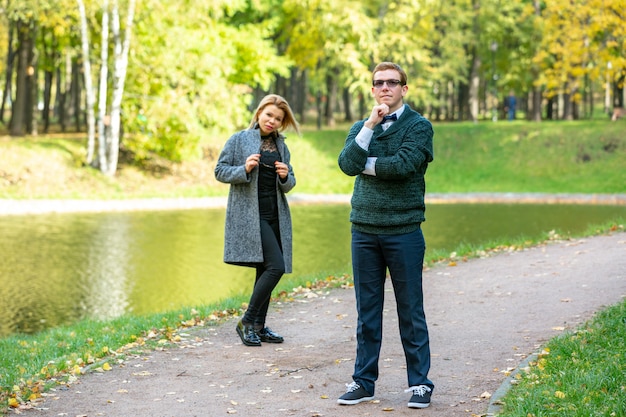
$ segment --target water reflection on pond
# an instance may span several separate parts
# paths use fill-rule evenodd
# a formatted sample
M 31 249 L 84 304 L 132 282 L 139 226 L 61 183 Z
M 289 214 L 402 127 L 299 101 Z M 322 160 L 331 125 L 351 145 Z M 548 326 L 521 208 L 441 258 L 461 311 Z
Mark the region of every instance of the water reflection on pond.
M 214 302 L 232 295 L 250 292 L 253 276 L 252 269 L 225 265 L 222 260 L 224 209 L 84 214 L 57 214 L 18 216 L 0 216 L 0 253 L 0 337 L 16 332 L 32 333 L 43 329 L 73 322 L 84 317 L 107 319 L 127 313 L 143 314 Z M 461 242 L 476 244 L 505 237 L 536 236 L 553 229 L 574 233 L 582 232 L 590 225 L 626 216 L 625 206 L 506 204 L 430 204 L 424 230 L 428 249 L 454 250 Z M 320 273 L 350 272 L 350 242 L 349 205 L 339 205 L 292 206 L 294 225 L 294 274 L 284 276 L 316 276 Z

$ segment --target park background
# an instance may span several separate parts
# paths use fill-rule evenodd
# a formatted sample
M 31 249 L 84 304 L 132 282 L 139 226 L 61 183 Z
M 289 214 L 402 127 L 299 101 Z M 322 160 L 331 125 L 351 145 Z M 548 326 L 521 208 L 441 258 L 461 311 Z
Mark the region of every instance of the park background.
M 146 164 L 159 158 L 177 163 L 202 158 L 213 160 L 229 134 L 248 125 L 251 110 L 267 91 L 286 96 L 302 124 L 328 128 L 363 117 L 370 106 L 371 69 L 379 61 L 396 61 L 407 71 L 409 83 L 407 102 L 434 122 L 503 120 L 505 100 L 510 91 L 516 95 L 519 109 L 517 118 L 535 121 L 608 118 L 615 108 L 624 108 L 626 64 L 625 0 L 553 1 L 393 1 L 273 1 L 53 0 L 6 1 L 0 12 L 0 72 L 3 76 L 0 120 L 11 136 L 80 132 L 84 142 L 83 163 L 115 176 L 120 158 Z
M 291 132 L 288 139 L 295 158 L 300 193 L 350 193 L 351 179 L 336 175 L 336 153 L 351 122 L 365 115 L 370 105 L 371 70 L 377 61 L 390 60 L 400 63 L 410 76 L 408 102 L 435 123 L 436 164 L 429 171 L 429 192 L 570 193 L 617 195 L 624 194 L 624 121 L 610 122 L 611 113 L 624 105 L 624 1 L 484 2 L 268 2 L 46 1 L 7 1 L 1 11 L 0 49 L 7 57 L 1 64 L 4 88 L 0 119 L 7 134 L 0 139 L 0 198 L 11 199 L 73 198 L 197 197 L 226 194 L 227 188 L 214 183 L 211 166 L 224 142 L 235 130 L 246 127 L 258 99 L 269 91 L 287 96 L 304 127 L 301 139 Z M 52 376 L 68 376 L 87 363 L 144 336 L 147 329 L 159 331 L 164 339 L 174 342 L 178 323 L 201 322 L 216 311 L 212 304 L 197 310 L 174 311 L 147 317 L 123 316 L 111 324 L 121 332 L 112 336 L 103 323 L 88 321 L 31 336 L 19 335 L 2 340 L 2 400 L 26 400 L 39 392 Z M 504 99 L 511 89 L 518 96 L 519 109 L 515 122 L 504 122 Z M 237 315 L 243 299 L 234 298 L 221 305 L 223 311 Z M 623 230 L 623 216 L 593 230 Z M 43 366 L 53 358 L 67 358 L 55 369 Z M 538 239 L 523 239 L 508 248 L 530 245 Z M 70 348 L 59 341 L 74 339 L 80 342 Z

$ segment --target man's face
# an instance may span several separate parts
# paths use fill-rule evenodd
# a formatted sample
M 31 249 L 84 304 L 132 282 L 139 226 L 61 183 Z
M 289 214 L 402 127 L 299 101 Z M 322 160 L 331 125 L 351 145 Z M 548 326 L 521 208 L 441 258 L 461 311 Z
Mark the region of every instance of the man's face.
M 400 108 L 403 102 L 403 98 L 408 90 L 408 86 L 399 84 L 394 86 L 390 85 L 391 83 L 386 82 L 379 86 L 374 85 L 372 88 L 372 92 L 377 103 L 380 104 L 387 104 L 391 112 L 393 112 Z M 379 71 L 374 74 L 373 79 L 374 83 L 384 81 L 400 81 L 401 79 L 399 72 L 393 69 L 389 69 L 387 70 Z

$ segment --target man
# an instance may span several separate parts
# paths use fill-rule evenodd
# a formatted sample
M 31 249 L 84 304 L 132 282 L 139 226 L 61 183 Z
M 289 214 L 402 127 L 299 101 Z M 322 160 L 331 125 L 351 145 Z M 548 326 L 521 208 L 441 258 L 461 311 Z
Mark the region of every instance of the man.
M 372 92 L 376 102 L 368 118 L 353 124 L 338 160 L 341 170 L 347 175 L 356 176 L 351 204 L 350 220 L 352 224 L 352 259 L 358 321 L 357 326 L 357 350 L 352 383 L 346 385 L 348 390 L 337 400 L 340 405 L 352 405 L 373 399 L 379 370 L 378 363 L 381 345 L 384 296 L 387 267 L 390 275 L 396 300 L 401 340 L 405 355 L 409 388 L 405 392 L 413 393 L 407 407 L 414 408 L 429 407 L 434 385 L 428 378 L 430 363 L 429 338 L 423 305 L 422 274 L 425 245 L 420 223 L 424 221 L 425 173 L 429 162 L 433 160 L 433 132 L 431 123 L 403 102 L 408 90 L 406 73 L 399 65 L 384 61 L 374 68 Z
M 516 116 L 516 110 L 517 100 L 513 90 L 511 90 L 505 102 L 505 109 L 507 112 L 508 116 L 508 120 L 511 121 L 515 120 Z

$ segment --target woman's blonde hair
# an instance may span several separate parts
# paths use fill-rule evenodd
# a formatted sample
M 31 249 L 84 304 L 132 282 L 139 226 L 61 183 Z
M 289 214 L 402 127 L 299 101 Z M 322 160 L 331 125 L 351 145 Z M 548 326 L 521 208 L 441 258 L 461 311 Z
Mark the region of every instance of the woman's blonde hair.
M 268 94 L 260 102 L 254 114 L 249 127 L 254 128 L 259 119 L 259 115 L 265 107 L 272 104 L 276 106 L 284 112 L 284 117 L 281 126 L 278 130 L 281 132 L 285 130 L 290 126 L 296 133 L 300 134 L 299 125 L 287 101 L 282 96 L 275 94 Z

